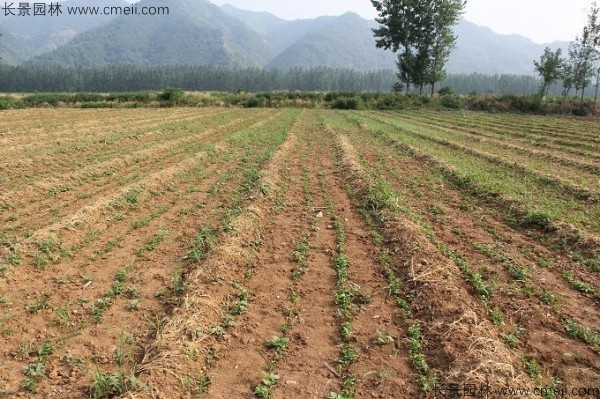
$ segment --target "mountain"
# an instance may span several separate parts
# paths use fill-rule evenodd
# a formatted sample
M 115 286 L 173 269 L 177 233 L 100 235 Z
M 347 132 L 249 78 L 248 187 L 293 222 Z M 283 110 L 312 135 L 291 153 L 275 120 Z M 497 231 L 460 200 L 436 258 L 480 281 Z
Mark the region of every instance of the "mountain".
M 483 74 L 525 74 L 530 75 L 534 73 L 533 66 L 533 60 L 539 58 L 546 46 L 553 48 L 563 48 L 564 55 L 569 42 L 556 42 L 545 45 L 536 44 L 529 39 L 519 35 L 506 35 L 498 34 L 486 27 L 482 27 L 462 19 L 455 29 L 455 33 L 458 37 L 456 47 L 453 51 L 446 67 L 450 73 L 468 73 L 477 72 Z
M 240 9 L 228 4 L 226 4 L 220 7 L 226 13 L 236 18 L 263 35 L 270 35 L 279 28 L 287 25 L 291 22 L 282 19 L 268 12 L 254 12 Z
M 33 18 L 14 17 L 0 19 L 0 32 L 6 34 L 0 40 L 0 55 L 2 62 L 29 65 L 94 66 L 134 64 L 141 66 L 164 65 L 206 65 L 277 68 L 285 70 L 295 67 L 316 67 L 349 68 L 363 71 L 378 69 L 395 69 L 396 55 L 376 48 L 372 30 L 376 25 L 375 21 L 366 20 L 354 13 L 288 21 L 266 12 L 255 12 L 243 10 L 230 5 L 218 7 L 206 0 L 141 0 L 136 6 L 169 6 L 170 14 L 161 16 L 69 16 L 38 18 L 32 23 Z M 537 44 L 522 36 L 497 34 L 488 28 L 463 20 L 456 26 L 457 44 L 446 67 L 449 73 L 516 74 L 533 74 L 533 60 L 539 58 L 545 46 Z M 97 5 L 96 0 L 66 0 L 65 5 Z M 549 43 L 550 48 L 563 48 L 566 55 L 567 42 Z M 103 5 L 125 5 L 124 0 L 104 0 Z
M 311 32 L 322 28 L 330 24 L 338 18 L 334 16 L 325 16 L 312 19 L 299 19 L 290 21 L 282 19 L 274 15 L 267 12 L 255 12 L 240 9 L 228 4 L 221 6 L 222 10 L 253 28 L 263 36 L 278 54 Z
M 271 48 L 260 34 L 206 0 L 143 0 L 136 4 L 139 10 L 143 7 L 169 6 L 169 15 L 155 16 L 134 15 L 118 17 L 100 28 L 93 29 L 78 35 L 68 43 L 54 51 L 34 58 L 27 64 L 42 65 L 85 66 L 100 66 L 126 64 L 145 66 L 174 64 L 185 65 L 260 66 L 274 54 Z
M 266 39 L 275 50 L 279 53 L 286 49 L 309 34 L 325 27 L 335 22 L 338 17 L 332 16 L 323 16 L 312 19 L 301 19 L 290 21 L 267 34 Z
M 366 20 L 354 13 L 347 13 L 331 20 L 319 27 L 311 30 L 283 51 L 268 64 L 268 68 L 288 69 L 294 67 L 313 67 L 324 66 L 334 68 L 347 68 L 359 70 L 369 70 L 393 68 L 396 57 L 391 53 L 376 48 L 371 30 L 376 24 Z
M 227 4 L 223 9 L 235 17 L 247 22 L 258 31 L 278 54 L 267 66 L 287 69 L 297 66 L 309 67 L 314 66 L 346 67 L 362 70 L 368 70 L 384 68 L 395 69 L 396 56 L 388 51 L 384 52 L 375 48 L 372 30 L 377 24 L 373 21 L 368 21 L 351 12 L 338 17 L 322 17 L 304 20 L 285 21 L 269 13 L 256 13 L 239 9 Z M 479 26 L 464 19 L 456 26 L 457 44 L 450 57 L 447 66 L 448 73 L 519 74 L 533 75 L 533 60 L 538 58 L 543 52 L 544 47 L 562 48 L 565 55 L 569 42 L 557 42 L 541 45 L 519 35 L 506 35 L 495 33 L 490 28 Z
M 101 15 L 67 15 L 65 7 L 70 5 L 75 7 L 97 5 L 90 0 L 67 0 L 60 3 L 63 11 L 60 15 L 50 16 L 19 16 L 18 11 L 14 11 L 17 15 L 0 18 L 0 33 L 4 34 L 0 43 L 0 56 L 4 62 L 14 64 L 22 62 L 36 55 L 52 51 L 65 44 L 76 35 L 109 23 L 115 16 Z M 105 0 L 101 6 L 126 6 L 129 4 L 124 0 Z

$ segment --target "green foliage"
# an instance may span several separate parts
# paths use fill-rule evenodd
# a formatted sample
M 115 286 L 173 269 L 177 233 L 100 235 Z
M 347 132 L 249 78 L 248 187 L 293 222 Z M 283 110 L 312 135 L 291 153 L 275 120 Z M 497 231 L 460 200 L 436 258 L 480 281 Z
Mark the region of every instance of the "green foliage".
M 244 107 L 248 108 L 252 108 L 265 107 L 266 102 L 264 98 L 255 96 L 253 96 L 244 102 Z
M 263 372 L 263 378 L 261 383 L 256 387 L 254 392 L 255 396 L 261 399 L 268 399 L 272 398 L 272 390 L 277 383 L 280 377 L 276 374 Z
M 30 364 L 23 369 L 23 372 L 26 376 L 31 377 L 40 377 L 44 375 L 45 373 L 45 366 L 43 362 L 36 362 L 38 363 L 34 363 Z
M 540 88 L 540 97 L 546 96 L 548 89 L 548 87 L 561 78 L 563 71 L 563 62 L 561 55 L 562 50 L 558 49 L 554 52 L 548 47 L 546 47 L 539 61 L 534 61 L 535 69 L 542 78 L 542 84 Z
M 353 110 L 360 109 L 362 105 L 360 98 L 356 97 L 344 97 L 342 98 L 338 98 L 334 100 L 331 104 L 331 108 L 336 109 Z
M 415 0 L 403 0 L 391 1 L 370 0 L 380 16 L 376 19 L 380 26 L 374 30 L 377 47 L 391 50 L 398 53 L 398 77 L 405 86 L 408 93 L 411 83 L 418 87 L 421 93 L 425 84 L 432 84 L 432 96 L 435 83 L 445 79 L 444 66 L 456 41 L 456 37 L 453 33 L 453 27 L 458 21 L 465 7 L 465 0 L 437 0 L 426 2 Z
M 21 388 L 25 390 L 25 391 L 32 392 L 37 388 L 37 382 L 34 380 L 30 378 L 26 378 L 21 385 Z
M 28 311 L 32 314 L 36 313 L 41 310 L 48 309 L 49 305 L 48 304 L 48 300 L 50 296 L 49 294 L 43 294 L 41 298 L 36 302 L 32 304 L 27 307 Z
M 184 90 L 177 88 L 170 87 L 165 89 L 160 93 L 158 97 L 161 101 L 163 106 L 173 106 L 180 105 L 184 95 Z
M 288 343 L 289 343 L 289 339 L 284 337 L 278 337 L 276 336 L 267 342 L 267 347 L 276 351 L 277 352 L 281 352 L 285 351 Z
M 182 267 L 175 267 L 172 272 L 171 283 L 172 288 L 174 295 L 178 295 L 182 294 L 185 288 L 185 282 L 183 276 L 183 272 L 181 268 Z
M 591 7 L 587 23 L 584 27 L 581 35 L 577 36 L 575 41 L 570 43 L 569 50 L 569 56 L 567 72 L 564 76 L 563 80 L 574 86 L 576 90 L 581 92 L 581 100 L 583 101 L 585 90 L 590 83 L 591 78 L 597 74 L 597 66 L 594 64 L 597 60 L 600 53 L 600 9 L 595 1 Z M 568 84 L 564 84 L 566 97 L 570 88 Z
M 187 258 L 190 258 L 198 262 L 204 259 L 209 252 L 213 249 L 216 244 L 217 240 L 215 232 L 212 228 L 208 227 L 202 227 L 199 232 L 194 239 L 191 250 L 188 253 Z
M 502 335 L 502 337 L 504 341 L 509 347 L 514 349 L 515 348 L 517 347 L 519 342 L 519 338 L 515 335 L 511 334 L 506 334 L 508 335 Z
M 8 96 L 4 96 L 0 97 L 0 110 L 4 110 L 18 108 L 20 107 L 19 103 L 15 101 L 12 97 Z
M 334 392 L 330 392 L 328 399 L 351 399 L 355 396 L 346 393 L 344 392 L 338 393 Z
M 112 303 L 110 299 L 108 298 L 100 298 L 93 303 L 90 309 L 90 314 L 98 321 L 101 319 L 105 311 L 109 308 Z
M 459 109 L 463 107 L 462 101 L 461 100 L 459 96 L 448 94 L 450 95 L 444 95 L 442 96 L 440 101 L 441 105 L 445 107 L 445 108 L 454 109 Z
M 504 322 L 504 315 L 501 309 L 497 307 L 492 308 L 488 309 L 489 317 L 493 324 L 497 326 L 501 326 Z
M 524 226 L 531 226 L 543 229 L 549 228 L 551 223 L 551 218 L 547 213 L 539 212 L 528 212 L 523 218 L 523 222 L 522 222 Z
M 342 347 L 338 361 L 339 364 L 346 367 L 351 365 L 355 363 L 358 359 L 358 354 L 356 350 L 352 345 L 347 344 Z
M 244 92 L 238 94 L 220 93 L 192 93 L 186 94 L 178 100 L 177 89 L 170 89 L 164 92 L 144 92 L 100 94 L 74 93 L 70 94 L 50 93 L 27 95 L 18 99 L 11 97 L 11 108 L 54 106 L 103 107 L 156 106 L 158 102 L 164 106 L 212 106 L 261 107 L 305 107 L 318 108 L 396 110 L 419 108 L 432 108 L 465 109 L 492 112 L 555 113 L 567 113 L 574 112 L 579 115 L 587 115 L 593 111 L 593 103 L 589 101 L 560 100 L 552 97 L 547 99 L 543 107 L 539 104 L 539 96 L 524 95 L 476 96 L 463 97 L 455 94 L 445 94 L 435 98 L 420 95 L 377 92 L 329 92 L 325 94 L 317 92 L 259 92 L 252 94 Z M 488 78 L 484 79 L 476 75 L 467 77 L 449 76 L 454 86 L 469 88 L 473 85 L 488 85 Z M 388 82 L 376 87 L 381 91 L 387 91 L 392 80 L 381 79 L 365 74 L 346 79 L 364 79 L 367 86 L 371 80 Z M 135 190 L 125 199 L 124 204 L 134 209 L 138 205 Z M 538 85 L 537 81 L 522 83 L 525 91 Z M 80 102 L 94 97 L 98 95 L 98 102 Z M 144 227 L 144 220 L 135 222 L 137 228 Z M 519 76 L 514 76 L 515 85 L 521 84 Z M 263 75 L 257 75 L 247 79 L 259 79 Z M 337 79 L 334 74 L 342 72 L 332 72 L 331 79 Z M 222 71 L 234 75 L 236 71 Z M 68 185 L 57 189 L 68 190 Z M 296 77 L 291 81 L 296 81 L 301 77 Z M 503 83 L 499 80 L 498 87 Z M 0 64 L 0 73 L 3 68 Z M 366 85 L 363 89 L 369 89 Z
M 169 234 L 169 230 L 165 229 L 166 228 L 161 228 L 158 233 L 152 236 L 148 242 L 139 250 L 139 254 L 142 255 L 146 253 L 154 251 L 164 240 Z
M 587 117 L 589 114 L 589 110 L 585 107 L 575 107 L 571 109 L 571 114 L 575 116 L 583 117 Z
M 525 368 L 528 375 L 532 378 L 538 381 L 541 377 L 541 367 L 534 359 L 528 358 L 527 357 L 523 359 L 523 364 Z
M 583 281 L 576 279 L 572 271 L 568 271 L 563 274 L 563 278 L 574 288 L 578 291 L 586 295 L 591 295 L 595 293 L 594 287 L 590 284 Z
M 438 92 L 439 95 L 442 96 L 452 95 L 455 94 L 451 87 L 449 86 L 443 86 Z
M 108 399 L 123 394 L 126 388 L 124 375 L 120 373 L 110 374 L 105 374 L 99 371 L 97 371 L 92 373 L 93 382 L 90 388 L 90 399 Z

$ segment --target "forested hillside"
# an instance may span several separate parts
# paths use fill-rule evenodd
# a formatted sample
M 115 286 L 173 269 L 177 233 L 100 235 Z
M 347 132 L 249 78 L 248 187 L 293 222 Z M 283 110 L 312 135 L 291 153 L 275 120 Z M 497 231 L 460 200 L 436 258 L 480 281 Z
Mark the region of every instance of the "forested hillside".
M 66 45 L 53 52 L 35 58 L 27 63 L 33 65 L 92 66 L 119 65 L 138 65 L 142 66 L 165 65 L 261 66 L 272 54 L 269 47 L 258 33 L 227 14 L 219 8 L 205 0 L 143 0 L 138 6 L 169 6 L 169 15 L 155 16 L 146 16 L 140 15 L 121 17 L 102 27 L 79 35 Z
M 31 18 L 15 17 L 0 17 L 0 32 L 5 34 L 0 41 L 0 55 L 3 63 L 11 64 L 95 67 L 113 65 L 157 66 L 162 65 L 209 65 L 233 67 L 257 67 L 287 69 L 295 67 L 309 68 L 322 66 L 363 71 L 382 69 L 395 69 L 395 54 L 375 49 L 372 29 L 376 24 L 351 13 L 342 15 L 287 21 L 265 12 L 251 12 L 228 5 L 219 8 L 206 0 L 141 0 L 137 6 L 161 5 L 170 7 L 170 15 L 156 16 L 93 16 Z M 448 73 L 521 74 L 533 74 L 533 60 L 543 52 L 543 46 L 516 35 L 500 35 L 462 19 L 456 28 L 457 46 L 449 59 Z M 68 0 L 65 4 L 78 5 L 85 0 Z M 106 5 L 123 4 L 122 0 L 110 0 Z M 566 47 L 567 43 L 553 43 L 551 47 Z
M 70 16 L 63 14 L 51 16 L 34 16 L 22 17 L 18 15 L 16 2 L 4 4 L 7 8 L 11 3 L 14 10 L 14 17 L 9 10 L 0 13 L 0 33 L 4 34 L 0 42 L 0 55 L 2 62 L 12 64 L 19 64 L 37 55 L 54 50 L 68 42 L 77 35 L 109 23 L 116 17 L 108 15 L 84 15 Z M 129 4 L 124 0 L 105 0 L 102 6 L 125 6 Z M 69 0 L 68 5 L 77 6 L 90 5 L 89 1 L 83 0 Z

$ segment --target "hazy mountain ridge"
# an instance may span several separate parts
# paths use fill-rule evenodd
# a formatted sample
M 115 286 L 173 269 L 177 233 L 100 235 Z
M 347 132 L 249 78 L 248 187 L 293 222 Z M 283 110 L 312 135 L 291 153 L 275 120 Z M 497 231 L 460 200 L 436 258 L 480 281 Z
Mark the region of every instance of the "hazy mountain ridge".
M 318 54 L 324 57 L 318 65 L 342 68 L 347 67 L 365 70 L 384 68 L 395 69 L 396 57 L 393 53 L 375 49 L 375 42 L 371 29 L 377 26 L 376 22 L 363 19 L 354 13 L 347 13 L 338 17 L 322 17 L 314 19 L 286 21 L 268 13 L 256 13 L 240 9 L 226 4 L 223 9 L 238 18 L 248 21 L 260 31 L 275 49 L 281 48 L 280 43 L 291 32 L 295 33 L 288 47 L 283 49 L 267 66 L 286 69 L 296 66 L 317 66 L 314 60 Z M 538 58 L 543 52 L 544 47 L 562 48 L 565 55 L 569 43 L 559 41 L 547 44 L 537 44 L 525 37 L 518 35 L 506 35 L 495 33 L 489 28 L 480 26 L 463 19 L 454 30 L 458 37 L 456 46 L 447 65 L 448 73 L 521 74 L 533 74 L 533 60 Z M 298 33 L 298 27 L 305 28 Z M 349 61 L 346 55 L 353 55 Z M 276 24 L 276 29 L 268 28 Z M 349 21 L 353 24 L 349 30 Z
M 568 46 L 568 42 L 556 42 L 545 45 L 537 44 L 525 37 L 518 35 L 506 35 L 495 33 L 489 28 L 479 26 L 463 19 L 455 28 L 455 33 L 458 37 L 456 47 L 450 57 L 447 67 L 450 73 L 464 73 L 476 72 L 484 74 L 508 73 L 513 74 L 534 74 L 533 60 L 538 58 L 543 52 L 545 46 L 556 48 L 563 48 Z
M 64 6 L 81 6 L 98 5 L 91 0 L 67 0 L 60 3 L 63 7 L 63 13 L 56 16 L 30 16 L 26 17 L 18 16 L 18 11 L 15 11 L 16 16 L 0 17 L 0 33 L 4 34 L 0 42 L 0 55 L 3 61 L 13 64 L 21 63 L 34 56 L 54 50 L 65 44 L 78 34 L 109 23 L 113 20 L 115 16 L 84 15 L 68 16 L 64 10 Z M 126 6 L 129 4 L 124 0 L 106 0 L 102 6 Z M 16 1 L 13 7 L 17 7 Z
M 0 41 L 0 56 L 3 62 L 15 64 L 76 66 L 137 65 L 197 65 L 244 66 L 287 69 L 295 67 L 316 67 L 349 68 L 358 70 L 395 69 L 395 54 L 375 48 L 372 30 L 377 24 L 352 13 L 342 15 L 288 21 L 266 12 L 254 12 L 239 9 L 230 5 L 219 7 L 205 0 L 141 0 L 137 6 L 168 5 L 171 11 L 169 16 L 155 16 L 89 17 L 37 18 L 41 23 L 33 27 L 18 17 L 0 19 L 0 31 L 6 34 Z M 486 73 L 533 74 L 533 60 L 542 54 L 544 46 L 518 35 L 500 35 L 487 28 L 462 20 L 456 28 L 457 47 L 452 54 L 447 67 L 449 73 Z M 70 5 L 96 5 L 88 0 L 67 0 Z M 568 42 L 554 42 L 549 47 L 567 48 Z M 110 0 L 110 4 L 127 5 L 123 0 Z
M 288 69 L 292 67 L 314 67 L 323 66 L 335 68 L 347 68 L 359 70 L 372 70 L 393 68 L 396 58 L 393 53 L 375 48 L 375 39 L 370 34 L 356 34 L 356 32 L 368 32 L 377 25 L 373 22 L 363 19 L 355 13 L 347 13 L 322 26 L 309 32 L 286 49 L 267 65 L 272 68 Z M 351 45 L 348 45 L 348 38 L 352 38 Z
M 38 65 L 42 64 L 76 66 L 98 66 L 128 64 L 145 66 L 178 64 L 185 65 L 262 66 L 264 59 L 272 57 L 272 51 L 269 46 L 258 33 L 225 12 L 215 5 L 204 0 L 141 0 L 137 7 L 168 6 L 170 10 L 169 15 L 161 16 L 120 16 L 104 26 L 80 34 L 67 44 L 52 52 L 34 58 L 27 63 Z

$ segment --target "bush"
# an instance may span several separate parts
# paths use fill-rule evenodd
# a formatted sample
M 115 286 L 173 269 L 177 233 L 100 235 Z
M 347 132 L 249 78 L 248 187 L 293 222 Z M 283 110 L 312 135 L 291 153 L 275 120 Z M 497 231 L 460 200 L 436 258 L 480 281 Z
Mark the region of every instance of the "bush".
M 336 109 L 353 110 L 359 109 L 362 101 L 359 98 L 355 97 L 343 97 L 337 99 L 331 103 L 331 107 L 332 109 Z
M 253 96 L 248 99 L 247 99 L 243 105 L 244 107 L 249 108 L 253 108 L 264 107 L 266 101 L 264 97 L 259 97 Z
M 11 97 L 5 96 L 7 97 L 0 97 L 0 110 L 5 110 L 10 109 L 19 108 L 17 104 L 15 102 Z
M 549 215 L 545 213 L 541 212 L 528 212 L 523 219 L 523 226 L 530 226 L 537 227 L 543 229 L 548 229 L 551 224 L 551 219 Z
M 438 91 L 438 94 L 441 96 L 446 96 L 454 94 L 454 93 L 451 87 L 447 86 L 446 86 L 442 88 Z
M 399 82 L 395 82 L 392 86 L 392 92 L 397 93 L 403 92 L 405 90 L 405 86 L 403 83 Z
M 116 93 L 111 93 L 106 96 L 106 101 L 123 103 L 126 102 L 132 102 L 149 103 L 151 99 L 150 92 L 145 91 L 143 92 L 138 92 Z
M 374 108 L 380 110 L 394 110 L 405 109 L 407 106 L 407 100 L 406 96 L 398 94 L 388 94 L 378 99 L 373 105 L 369 104 L 367 108 Z
M 528 113 L 536 113 L 540 112 L 542 108 L 538 95 L 522 96 L 508 95 L 504 95 L 499 98 L 499 101 L 506 104 L 510 110 L 514 111 L 518 111 Z
M 432 103 L 432 101 L 431 97 L 427 95 L 420 94 L 415 96 L 414 97 L 414 101 L 415 105 L 419 106 L 428 105 Z
M 587 117 L 589 114 L 589 112 L 587 108 L 582 106 L 578 106 L 580 107 L 575 107 L 571 109 L 571 114 L 575 116 L 583 117 Z
M 178 105 L 181 103 L 184 93 L 183 89 L 169 87 L 163 90 L 163 92 L 159 94 L 159 98 L 163 103 L 163 105 L 169 106 L 173 106 Z
M 492 97 L 486 96 L 476 96 L 470 97 L 467 104 L 467 108 L 474 111 L 495 112 L 494 101 Z
M 440 100 L 441 105 L 445 107 L 445 108 L 454 109 L 459 109 L 463 107 L 461 100 L 458 96 L 448 94 L 450 95 L 445 95 L 441 97 L 441 102 Z
M 79 105 L 79 108 L 91 109 L 92 108 L 113 108 L 113 104 L 106 102 L 84 102 Z
M 79 102 L 84 103 L 95 103 L 102 102 L 106 101 L 106 96 L 102 94 L 92 93 L 75 93 L 77 94 L 73 94 L 69 100 L 70 102 L 75 103 Z
M 24 106 L 29 107 L 47 106 L 48 105 L 56 107 L 61 102 L 68 102 L 68 95 L 47 93 L 49 94 L 33 94 L 25 96 L 21 100 Z

